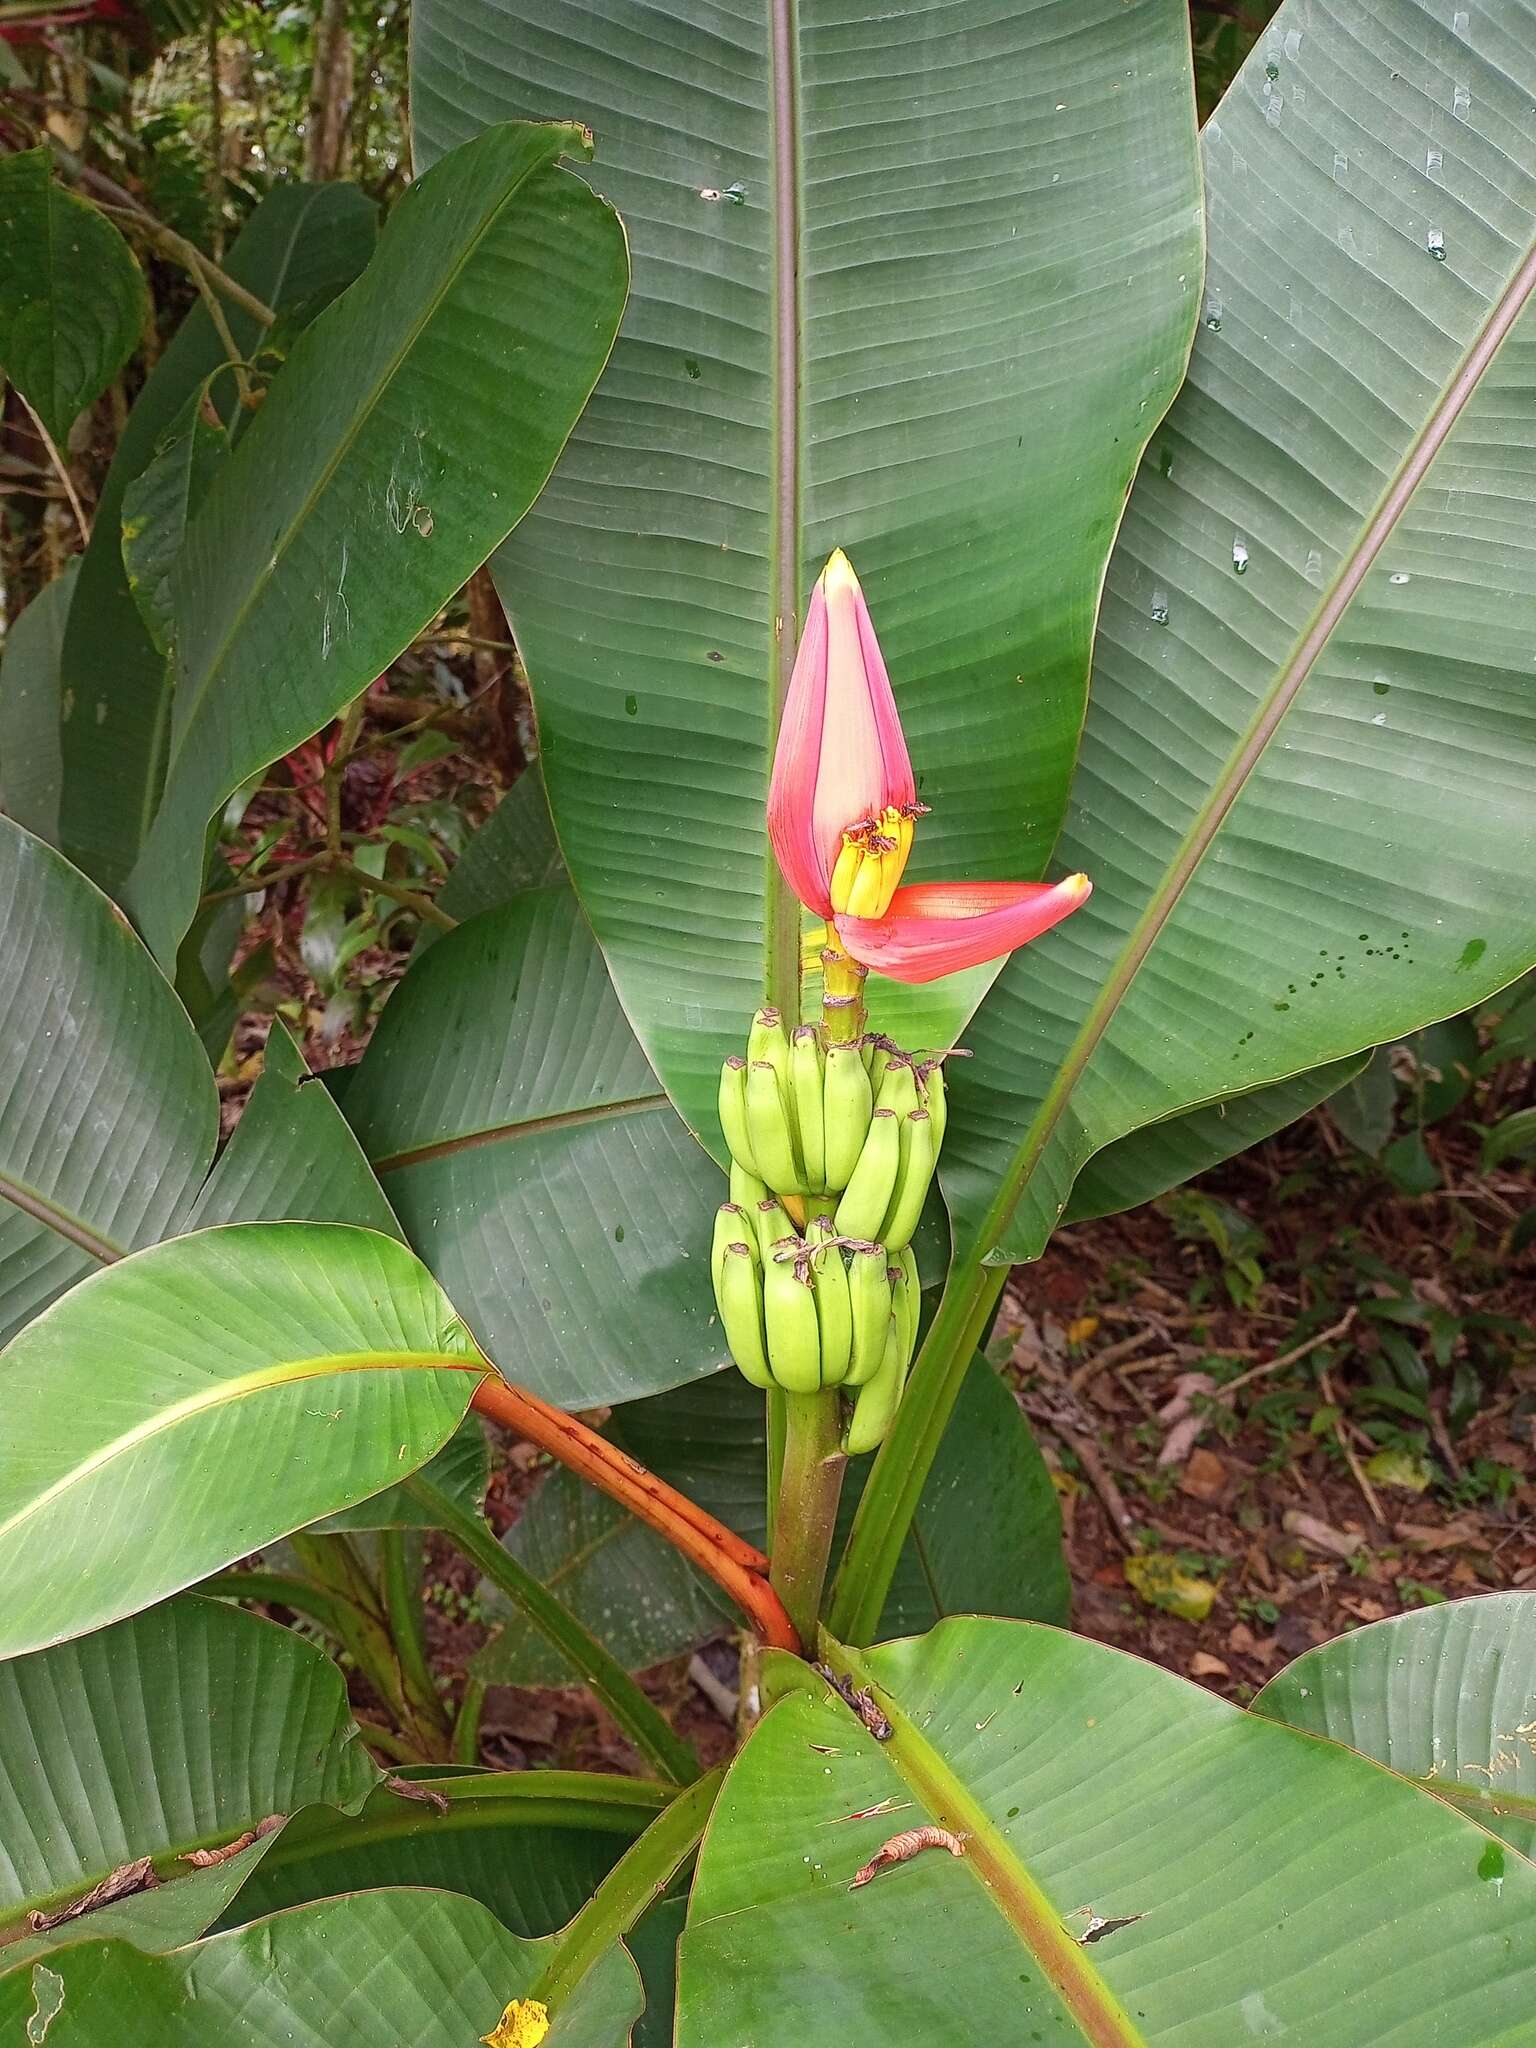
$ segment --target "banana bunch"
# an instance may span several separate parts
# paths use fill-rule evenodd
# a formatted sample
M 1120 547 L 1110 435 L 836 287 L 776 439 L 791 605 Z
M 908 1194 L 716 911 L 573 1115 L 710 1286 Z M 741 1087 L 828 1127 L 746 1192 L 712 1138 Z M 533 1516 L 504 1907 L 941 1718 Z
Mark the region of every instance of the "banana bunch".
M 789 1035 L 777 1010 L 765 1007 L 754 1016 L 745 1057 L 731 1056 L 722 1065 L 718 1110 L 727 1145 L 738 1168 L 781 1196 L 840 1196 L 834 1215 L 839 1236 L 880 1243 L 893 1253 L 909 1244 L 930 1185 L 943 1135 L 946 1112 L 942 1062 L 919 1062 L 876 1034 L 854 1043 L 827 1046 L 820 1026 L 803 1025 Z
M 919 1282 L 910 1246 L 934 1172 L 947 1115 L 942 1061 L 917 1059 L 878 1034 L 830 1047 L 814 1024 L 787 1033 L 778 1010 L 762 1009 L 754 1017 L 745 1057 L 733 1056 L 722 1067 L 718 1109 L 732 1159 L 730 1199 L 717 1213 L 711 1264 L 716 1297 L 727 1342 L 742 1373 L 754 1384 L 804 1394 L 841 1386 L 853 1397 L 843 1444 L 852 1453 L 873 1450 L 883 1439 L 903 1391 L 918 1332 Z
M 733 1171 L 732 1199 L 717 1211 L 711 1260 L 712 1277 L 725 1336 L 739 1369 L 753 1385 L 801 1394 L 842 1386 L 854 1396 L 843 1445 L 851 1454 L 873 1450 L 882 1441 L 903 1391 L 916 1340 L 920 1291 L 915 1259 L 909 1246 L 892 1255 L 882 1243 L 842 1236 L 832 1218 L 820 1214 L 810 1219 L 804 1237 L 795 1231 L 781 1203 L 765 1190 L 755 1203 L 749 1199 L 762 1184 Z

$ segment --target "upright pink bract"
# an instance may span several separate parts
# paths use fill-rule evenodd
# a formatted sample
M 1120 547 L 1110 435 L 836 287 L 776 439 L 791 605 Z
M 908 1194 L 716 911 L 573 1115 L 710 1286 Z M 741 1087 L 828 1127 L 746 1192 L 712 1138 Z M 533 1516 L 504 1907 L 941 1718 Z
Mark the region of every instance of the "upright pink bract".
M 976 881 L 899 886 L 923 805 L 917 802 L 914 777 L 888 674 L 858 578 L 840 549 L 829 560 L 812 594 L 781 723 L 767 807 L 768 831 L 781 871 L 801 902 L 827 922 L 851 958 L 898 981 L 921 984 L 1004 955 L 1043 933 L 1081 905 L 1092 891 L 1086 876 L 1077 873 L 1057 883 Z
M 832 917 L 831 877 L 845 830 L 916 801 L 914 778 L 891 687 L 862 590 L 846 556 L 839 550 L 830 558 L 813 591 L 785 705 L 767 804 L 768 833 L 782 872 L 803 904 L 824 917 Z

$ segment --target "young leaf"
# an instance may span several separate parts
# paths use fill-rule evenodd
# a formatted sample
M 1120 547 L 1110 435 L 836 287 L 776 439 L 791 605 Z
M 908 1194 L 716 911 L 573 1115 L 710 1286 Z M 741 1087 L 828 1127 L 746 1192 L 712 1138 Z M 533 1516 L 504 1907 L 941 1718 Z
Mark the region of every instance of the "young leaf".
M 183 405 L 225 358 L 223 344 L 199 299 L 147 376 L 109 466 L 80 570 L 78 609 L 73 606 L 61 656 L 63 693 L 61 841 L 70 858 L 109 890 L 119 888 L 138 853 L 160 789 L 170 689 L 166 663 L 149 638 L 127 586 L 121 546 L 121 516 L 125 490 L 144 468 Z M 356 186 L 339 183 L 317 186 L 279 185 L 261 200 L 226 256 L 225 267 L 234 279 L 280 314 L 312 318 L 362 270 L 374 246 L 377 208 Z M 225 315 L 237 348 L 253 357 L 263 345 L 263 328 L 246 308 L 230 303 Z M 224 375 L 210 388 L 226 422 L 233 417 L 234 380 Z
M 15 384 L 61 450 L 78 413 L 102 392 L 138 345 L 149 302 L 138 264 L 123 237 L 96 208 L 62 188 L 53 177 L 53 151 L 45 145 L 0 158 L 0 369 Z
M 0 1395 L 7 1416 L 7 1457 L 0 1471 L 0 1578 L 10 1589 L 0 1614 L 0 1657 L 60 1642 L 133 1612 L 318 1517 L 361 1501 L 425 1463 L 452 1435 L 486 1366 L 447 1300 L 411 1252 L 380 1234 L 340 1225 L 254 1224 L 198 1232 L 134 1255 L 89 1278 L 37 1318 L 0 1355 Z
M 439 164 L 396 205 L 365 276 L 300 337 L 192 527 L 170 580 L 178 624 L 165 784 L 126 897 L 158 959 L 169 963 L 197 905 L 207 821 L 243 780 L 313 733 L 381 672 L 522 516 L 545 481 L 610 351 L 628 284 L 627 254 L 617 214 L 557 161 L 588 146 L 573 126 L 523 124 L 492 129 Z
M 125 491 L 122 508 L 122 551 L 129 587 L 151 639 L 161 654 L 169 654 L 173 624 L 170 580 L 189 522 L 230 455 L 229 438 L 223 423 L 207 401 L 205 387 L 193 395 L 171 426 L 150 463 Z

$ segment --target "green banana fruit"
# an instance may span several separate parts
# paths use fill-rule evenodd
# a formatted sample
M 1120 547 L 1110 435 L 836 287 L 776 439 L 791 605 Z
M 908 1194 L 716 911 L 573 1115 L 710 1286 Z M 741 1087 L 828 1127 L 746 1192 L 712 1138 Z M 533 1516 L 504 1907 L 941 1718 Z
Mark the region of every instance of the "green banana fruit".
M 793 1103 L 800 1159 L 803 1163 L 806 1187 L 814 1193 L 826 1187 L 824 1116 L 824 1062 L 820 1030 L 812 1024 L 797 1027 L 791 1040 L 790 1063 Z
M 859 1159 L 838 1205 L 835 1218 L 839 1235 L 866 1240 L 879 1239 L 881 1225 L 892 1202 L 901 1162 L 901 1128 L 903 1122 L 892 1111 L 874 1110 Z
M 933 1123 L 935 1158 L 941 1150 L 947 1122 L 947 1087 L 942 1060 L 937 1058 L 921 1068 L 923 1106 L 927 1108 Z
M 763 1276 L 763 1300 L 768 1362 L 775 1382 L 789 1393 L 817 1392 L 821 1384 L 820 1338 L 816 1296 L 810 1275 L 795 1256 L 778 1257 L 804 1249 L 801 1240 L 794 1238 L 781 1243 L 765 1261 Z
M 759 1249 L 765 1263 L 770 1257 L 774 1246 L 789 1238 L 799 1238 L 792 1222 L 776 1196 L 770 1194 L 756 1205 L 753 1212 Z
M 894 1315 L 889 1318 L 881 1364 L 874 1377 L 860 1388 L 843 1439 L 843 1447 L 852 1456 L 874 1451 L 884 1439 L 899 1403 L 906 1379 L 906 1366 L 901 1353 L 901 1338 Z
M 772 1065 L 787 1091 L 790 1079 L 789 1040 L 780 1011 L 770 1006 L 755 1012 L 749 1032 L 746 1057 L 749 1065 L 760 1062 Z
M 908 1245 L 920 1218 L 936 1163 L 932 1122 L 929 1112 L 918 1109 L 903 1119 L 899 1145 L 899 1169 L 885 1216 L 876 1233 L 889 1251 L 899 1251 Z
M 716 1211 L 711 1254 L 711 1275 L 717 1297 L 720 1291 L 720 1274 L 726 1247 L 732 1243 L 747 1242 L 750 1248 L 756 1241 L 755 1222 L 742 1207 L 734 1203 L 725 1203 Z
M 767 1061 L 755 1061 L 748 1066 L 746 1080 L 746 1103 L 748 1132 L 753 1158 L 771 1190 L 778 1192 L 802 1191 L 805 1183 L 797 1164 L 787 1107 L 785 1086 L 776 1067 Z
M 899 1116 L 906 1116 L 919 1107 L 919 1094 L 916 1074 L 911 1061 L 904 1055 L 896 1055 L 888 1060 L 875 1097 L 875 1107 L 889 1109 Z
M 736 1366 L 751 1384 L 766 1389 L 774 1384 L 764 1340 L 764 1287 L 757 1256 L 751 1246 L 737 1242 L 726 1246 L 716 1292 L 723 1330 Z
M 915 1256 L 909 1245 L 897 1253 L 896 1266 L 901 1275 L 899 1290 L 893 1282 L 893 1297 L 900 1303 L 896 1312 L 903 1325 L 904 1362 L 909 1366 L 915 1351 L 919 1329 L 921 1306 L 921 1284 Z
M 723 1062 L 718 1095 L 718 1114 L 727 1146 L 732 1158 L 750 1172 L 756 1171 L 751 1145 L 747 1113 L 746 1090 L 747 1061 L 733 1054 Z
M 820 1383 L 824 1388 L 839 1385 L 846 1378 L 851 1361 L 853 1325 L 849 1283 L 834 1225 L 827 1218 L 818 1218 L 809 1226 L 808 1239 L 813 1251 L 811 1270 L 818 1317 L 820 1360 Z
M 733 1157 L 730 1173 L 730 1202 L 754 1217 L 758 1205 L 767 1198 L 769 1192 L 766 1185 L 756 1174 L 745 1167 Z
M 842 1191 L 854 1172 L 867 1135 L 873 1104 L 871 1087 L 858 1046 L 841 1044 L 827 1048 L 823 1088 L 825 1185 L 831 1190 Z
M 873 1034 L 873 1048 L 868 1065 L 868 1071 L 872 1089 L 877 1096 L 888 1064 L 899 1051 L 892 1040 L 880 1034 Z
M 881 1367 L 892 1306 L 887 1256 L 883 1247 L 872 1242 L 853 1247 L 847 1273 L 852 1330 L 850 1360 L 845 1380 L 850 1387 L 860 1387 L 874 1377 Z

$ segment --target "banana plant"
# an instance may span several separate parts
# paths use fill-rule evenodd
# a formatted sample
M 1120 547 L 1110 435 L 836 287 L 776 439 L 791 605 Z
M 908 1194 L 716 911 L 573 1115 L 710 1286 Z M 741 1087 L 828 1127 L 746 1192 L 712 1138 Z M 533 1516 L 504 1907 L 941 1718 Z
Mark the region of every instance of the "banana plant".
M 1413 1617 L 1309 1654 L 1246 1710 L 1065 1630 L 1051 1494 L 1025 1524 L 989 1490 L 1042 1479 L 982 1347 L 1008 1270 L 1039 1255 L 1059 1220 L 1145 1197 L 1323 1099 L 1378 1045 L 1485 998 L 1535 964 L 1530 451 L 1510 424 L 1529 395 L 1536 274 L 1536 15 L 1513 0 L 1287 0 L 1199 138 L 1183 0 L 1052 0 L 849 16 L 818 0 L 701 13 L 677 0 L 418 0 L 412 89 L 419 177 L 365 269 L 290 351 L 163 565 L 170 664 L 135 637 L 123 790 L 93 821 L 68 672 L 123 607 L 111 532 L 24 639 L 27 822 L 0 831 L 0 900 L 25 942 L 0 997 L 4 1454 L 0 1497 L 0 2015 L 14 2038 L 73 2046 L 322 2040 L 586 2044 L 906 2038 L 1481 2048 L 1531 2038 L 1536 1946 L 1526 1742 L 1536 1594 Z M 355 1070 L 318 1085 L 285 1038 L 222 1152 L 212 1072 L 170 975 L 220 897 L 205 828 L 234 789 L 343 711 L 490 550 L 537 707 L 550 826 L 528 802 L 526 860 L 488 833 Z M 425 1655 L 414 1550 L 423 1529 L 456 1548 L 517 1622 L 505 1652 L 581 1678 L 633 1749 L 633 1777 L 481 1769 L 478 1676 L 447 1701 Z M 637 1679 L 660 1605 L 683 1648 L 727 1605 L 753 1643 L 736 1754 L 709 1772 Z M 561 1468 L 519 1537 L 499 1542 L 482 1514 L 479 1419 L 510 1426 Z M 630 1578 L 669 1553 L 618 1629 L 588 1553 L 621 1531 Z M 126 470 L 180 409 L 161 379 Z M 359 1723 L 323 1643 L 367 1685 Z M 603 1496 L 600 1527 L 568 1514 L 578 1484 Z M 77 843 L 120 909 L 48 841 Z

